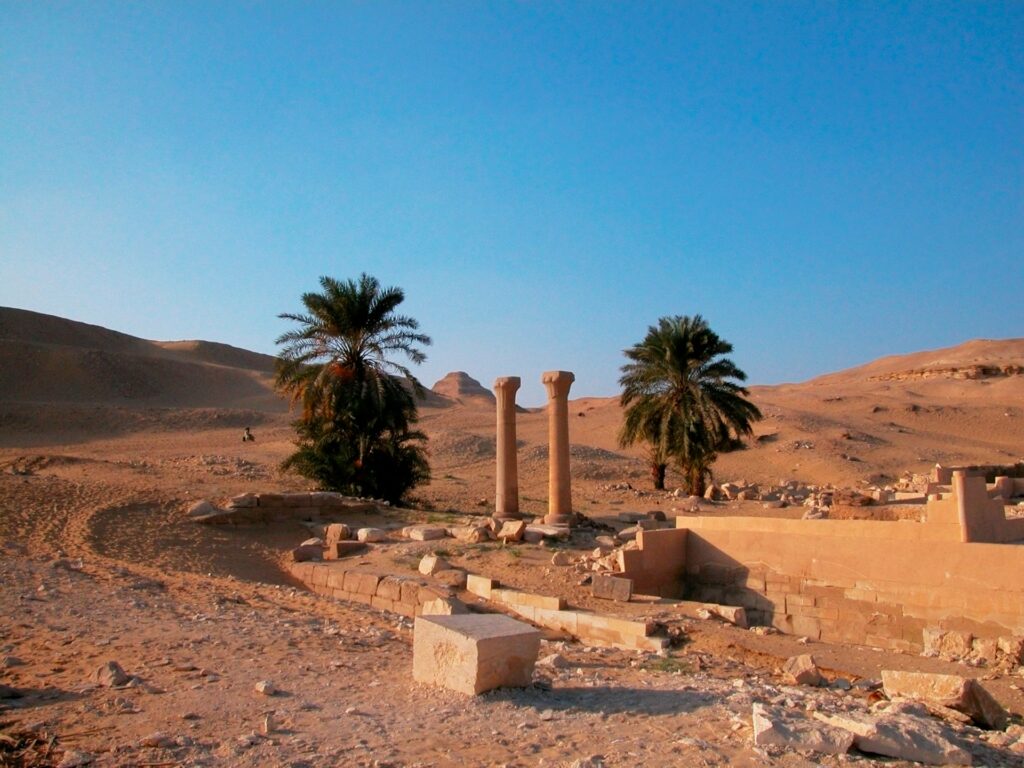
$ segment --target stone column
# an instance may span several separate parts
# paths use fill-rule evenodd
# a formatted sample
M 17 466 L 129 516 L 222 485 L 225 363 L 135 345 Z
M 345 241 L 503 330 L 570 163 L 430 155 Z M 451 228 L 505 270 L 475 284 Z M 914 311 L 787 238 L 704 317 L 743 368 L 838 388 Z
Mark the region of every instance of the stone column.
M 548 371 L 541 376 L 548 394 L 549 440 L 549 489 L 548 514 L 543 521 L 550 525 L 570 525 L 572 520 L 572 509 L 570 475 L 568 421 L 568 393 L 575 376 L 569 371 Z
M 519 510 L 515 397 L 521 383 L 520 377 L 502 377 L 495 380 L 494 389 L 496 400 L 497 421 L 496 438 L 496 486 L 495 517 L 501 519 L 517 519 L 521 517 Z

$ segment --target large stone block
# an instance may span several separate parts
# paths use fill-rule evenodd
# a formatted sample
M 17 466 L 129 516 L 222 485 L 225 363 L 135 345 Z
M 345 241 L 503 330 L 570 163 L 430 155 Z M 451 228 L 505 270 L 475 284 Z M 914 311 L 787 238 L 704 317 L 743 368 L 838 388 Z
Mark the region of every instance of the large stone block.
M 631 579 L 605 575 L 595 574 L 592 581 L 592 589 L 594 597 L 624 602 L 628 602 L 631 598 L 633 589 L 633 583 Z
M 952 708 L 969 716 L 975 723 L 984 728 L 1003 729 L 1007 723 L 1007 713 L 978 681 L 954 675 L 909 672 L 890 670 L 881 670 L 884 692 L 891 697 L 903 697 L 933 703 Z
M 524 687 L 530 684 L 540 645 L 541 632 L 528 625 L 503 615 L 465 614 L 445 616 L 420 616 L 415 620 L 413 674 L 414 681 L 441 686 L 473 696 L 498 687 Z

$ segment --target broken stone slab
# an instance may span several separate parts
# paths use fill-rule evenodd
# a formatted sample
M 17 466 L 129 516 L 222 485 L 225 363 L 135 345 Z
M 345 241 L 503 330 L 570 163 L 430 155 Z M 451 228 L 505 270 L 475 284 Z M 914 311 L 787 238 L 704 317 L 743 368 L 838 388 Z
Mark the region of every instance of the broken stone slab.
M 527 527 L 526 521 L 520 520 L 508 520 L 503 523 L 496 535 L 497 539 L 504 542 L 518 542 L 523 540 Z
M 440 571 L 448 569 L 452 566 L 443 558 L 437 555 L 430 554 L 423 557 L 419 563 L 418 570 L 423 575 L 431 576 Z
M 632 579 L 594 573 L 592 580 L 592 593 L 595 598 L 608 599 L 627 603 L 632 597 L 633 585 Z
M 885 694 L 891 698 L 900 697 L 934 703 L 957 710 L 969 716 L 977 724 L 985 728 L 1003 730 L 1008 722 L 1007 712 L 978 681 L 953 675 L 882 670 L 883 687 Z
M 500 614 L 466 614 L 445 616 L 420 616 L 415 619 L 414 630 L 413 680 L 439 686 L 470 695 L 475 695 L 500 687 L 525 687 L 530 685 L 540 645 L 541 633 L 529 625 Z
M 427 541 L 445 538 L 449 535 L 446 528 L 437 526 L 430 526 L 422 525 L 420 526 L 410 526 L 404 529 L 404 533 L 409 540 L 420 541 Z
M 790 683 L 798 685 L 821 686 L 826 682 L 812 656 L 808 654 L 804 654 L 788 658 L 783 667 L 783 674 Z
M 258 506 L 258 496 L 251 493 L 245 493 L 231 498 L 228 506 L 232 509 L 252 508 Z
M 387 534 L 383 529 L 369 527 L 367 528 L 362 528 L 357 531 L 357 540 L 361 542 L 381 542 L 387 540 Z
M 856 748 L 862 752 L 933 765 L 972 765 L 971 754 L 954 741 L 954 734 L 952 730 L 926 715 L 922 716 L 903 711 L 884 714 L 877 718 L 866 714 L 847 712 L 830 715 L 815 713 L 815 718 L 827 724 L 844 730 L 852 734 Z
M 798 712 L 786 708 L 754 703 L 752 716 L 754 733 L 754 743 L 758 746 L 776 746 L 801 750 L 809 750 L 829 754 L 845 754 L 854 743 L 854 734 L 846 730 L 810 718 Z

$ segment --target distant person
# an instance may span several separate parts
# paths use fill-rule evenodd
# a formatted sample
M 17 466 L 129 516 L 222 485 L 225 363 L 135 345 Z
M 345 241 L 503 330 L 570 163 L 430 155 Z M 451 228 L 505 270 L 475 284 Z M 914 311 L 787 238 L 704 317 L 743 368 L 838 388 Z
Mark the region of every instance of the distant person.
M 242 442 L 248 442 L 250 441 L 255 442 L 255 437 L 252 433 L 250 427 L 245 427 L 242 438 Z

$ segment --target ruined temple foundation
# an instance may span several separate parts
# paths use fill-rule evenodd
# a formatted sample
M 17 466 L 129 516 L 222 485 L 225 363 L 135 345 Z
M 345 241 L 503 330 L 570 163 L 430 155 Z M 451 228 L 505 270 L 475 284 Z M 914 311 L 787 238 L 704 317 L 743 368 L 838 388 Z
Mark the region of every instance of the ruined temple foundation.
M 549 438 L 549 488 L 548 513 L 543 522 L 549 525 L 570 526 L 573 519 L 569 462 L 568 409 L 568 392 L 574 380 L 574 374 L 567 371 L 547 371 L 542 376 L 542 382 L 545 386 L 548 394 Z
M 502 377 L 495 380 L 494 389 L 496 398 L 497 424 L 496 454 L 496 484 L 495 517 L 500 520 L 513 520 L 521 518 L 519 507 L 515 397 L 521 383 L 520 377 Z

